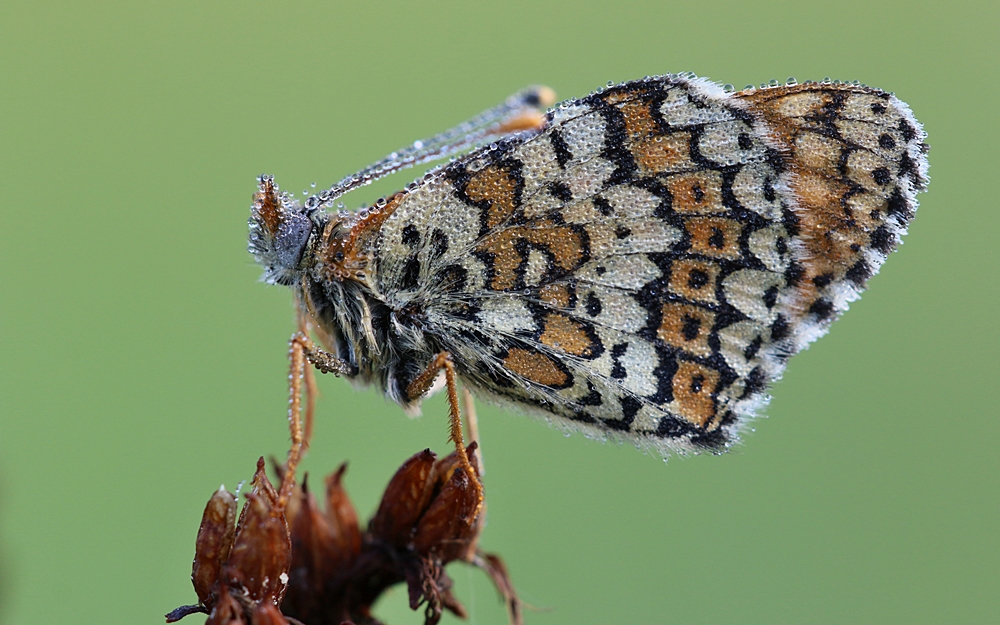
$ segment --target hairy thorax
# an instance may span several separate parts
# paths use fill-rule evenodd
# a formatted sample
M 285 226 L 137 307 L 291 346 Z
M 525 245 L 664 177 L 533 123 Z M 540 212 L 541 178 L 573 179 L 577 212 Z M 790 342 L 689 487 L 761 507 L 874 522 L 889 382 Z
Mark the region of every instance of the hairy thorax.
M 356 212 L 331 215 L 314 242 L 311 256 L 315 261 L 303 272 L 300 293 L 303 309 L 309 316 L 320 340 L 335 355 L 349 364 L 352 370 L 349 378 L 363 385 L 376 385 L 393 400 L 410 409 L 416 409 L 405 391 L 408 384 L 420 373 L 434 353 L 421 328 L 418 311 L 393 309 L 379 292 L 375 275 L 375 245 L 381 226 L 406 194 L 400 192 L 388 200 L 380 200 L 374 207 Z

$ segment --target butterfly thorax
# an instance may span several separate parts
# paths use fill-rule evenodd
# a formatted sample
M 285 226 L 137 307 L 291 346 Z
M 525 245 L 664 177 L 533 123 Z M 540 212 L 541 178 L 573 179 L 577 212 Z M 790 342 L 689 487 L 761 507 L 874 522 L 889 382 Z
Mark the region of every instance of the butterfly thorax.
M 356 373 L 351 377 L 363 384 L 374 384 L 383 390 L 390 398 L 408 408 L 412 402 L 405 392 L 406 387 L 435 353 L 434 346 L 421 329 L 419 310 L 393 309 L 379 292 L 374 275 L 375 245 L 381 226 L 405 195 L 400 192 L 387 201 L 380 201 L 373 207 L 328 218 L 308 255 L 312 257 L 312 262 L 303 275 L 301 286 L 301 305 L 314 322 L 321 340 L 337 356 L 350 364 Z
M 412 403 L 405 393 L 406 386 L 420 372 L 434 352 L 413 311 L 393 310 L 379 293 L 374 279 L 375 241 L 381 226 L 405 194 L 401 193 L 355 212 L 342 211 L 332 214 L 313 208 L 303 208 L 286 194 L 280 194 L 270 178 L 262 178 L 250 221 L 250 251 L 265 269 L 263 281 L 288 286 L 296 292 L 300 308 L 312 323 L 318 337 L 327 349 L 347 364 L 350 371 L 346 376 L 363 385 L 375 384 L 395 401 L 408 408 Z

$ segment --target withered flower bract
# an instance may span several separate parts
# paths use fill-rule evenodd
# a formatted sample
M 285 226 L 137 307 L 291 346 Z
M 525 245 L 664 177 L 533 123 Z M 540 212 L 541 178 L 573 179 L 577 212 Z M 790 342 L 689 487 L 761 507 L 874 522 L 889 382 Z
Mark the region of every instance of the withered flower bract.
M 180 608 L 167 615 L 168 623 L 195 612 L 209 613 L 208 625 L 286 625 L 293 622 L 308 625 L 382 625 L 371 613 L 371 607 L 386 588 L 406 582 L 412 610 L 424 606 L 425 625 L 437 624 L 444 609 L 464 618 L 468 614 L 451 593 L 452 582 L 443 567 L 456 559 L 479 567 L 489 574 L 506 605 L 512 624 L 521 624 L 520 604 L 500 557 L 476 551 L 483 524 L 479 507 L 478 493 L 455 453 L 440 460 L 429 450 L 421 451 L 403 463 L 387 486 L 377 511 L 364 533 L 342 483 L 347 465 L 341 465 L 326 481 L 325 511 L 321 510 L 305 478 L 283 507 L 260 462 L 238 522 L 234 526 L 236 498 L 222 488 L 209 499 L 198 535 L 192 577 L 199 604 Z M 477 445 L 472 442 L 466 452 L 473 460 Z

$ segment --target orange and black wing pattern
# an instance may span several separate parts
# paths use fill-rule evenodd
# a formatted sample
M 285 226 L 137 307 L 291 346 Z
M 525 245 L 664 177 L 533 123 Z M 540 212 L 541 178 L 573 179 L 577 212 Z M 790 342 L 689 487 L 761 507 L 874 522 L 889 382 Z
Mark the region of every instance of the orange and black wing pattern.
M 429 350 L 450 351 L 461 377 L 479 396 L 546 417 L 556 425 L 597 437 L 627 440 L 666 453 L 724 449 L 738 438 L 739 429 L 767 400 L 767 385 L 781 375 L 787 359 L 823 333 L 859 294 L 905 232 L 927 180 L 925 135 L 905 104 L 890 94 L 855 84 L 813 83 L 729 92 L 706 80 L 680 74 L 626 83 L 555 107 L 539 132 L 514 135 L 440 168 L 398 198 L 374 241 L 374 288 L 391 309 L 415 312 Z

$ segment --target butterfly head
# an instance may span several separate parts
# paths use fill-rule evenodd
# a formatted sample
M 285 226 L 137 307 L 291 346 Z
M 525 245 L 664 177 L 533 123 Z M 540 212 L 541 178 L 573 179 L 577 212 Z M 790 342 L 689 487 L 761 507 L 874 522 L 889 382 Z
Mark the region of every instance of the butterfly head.
M 304 270 L 305 252 L 311 238 L 318 228 L 313 216 L 320 211 L 309 206 L 304 207 L 288 195 L 280 193 L 271 176 L 261 176 L 258 180 L 258 190 L 255 195 L 249 225 L 248 250 L 264 268 L 263 281 L 272 284 L 290 285 L 296 282 Z

